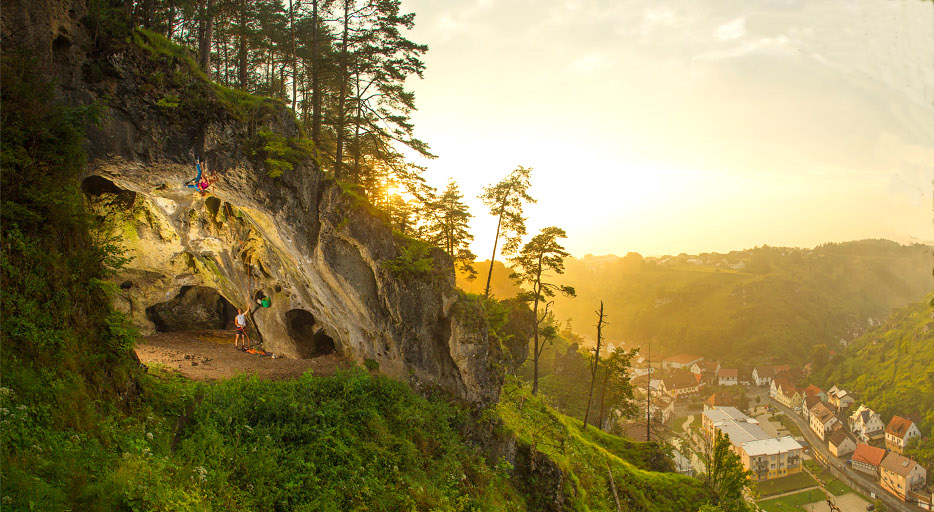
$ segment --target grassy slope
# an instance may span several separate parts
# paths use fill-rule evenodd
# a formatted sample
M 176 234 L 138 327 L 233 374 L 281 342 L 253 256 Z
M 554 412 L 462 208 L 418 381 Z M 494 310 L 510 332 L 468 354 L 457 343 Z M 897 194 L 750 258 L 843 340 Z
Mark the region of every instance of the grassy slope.
M 689 256 L 676 257 L 666 265 L 640 262 L 631 258 L 599 258 L 569 259 L 562 281 L 577 288 L 577 298 L 556 297 L 557 317 L 572 320 L 582 333 L 592 338 L 593 311 L 601 299 L 610 307 L 610 323 L 604 332 L 610 341 L 631 341 L 638 344 L 657 336 L 656 349 L 669 354 L 690 350 L 710 357 L 749 360 L 772 356 L 787 361 L 804 362 L 811 345 L 823 343 L 834 346 L 841 337 L 848 339 L 869 317 L 884 318 L 892 309 L 918 300 L 929 291 L 930 253 L 926 246 L 901 246 L 891 242 L 870 240 L 840 244 L 829 244 L 808 252 L 795 249 L 760 248 L 721 256 L 704 255 L 711 265 L 692 265 L 685 262 Z M 494 289 L 509 294 L 509 287 L 501 281 L 508 273 L 497 265 L 494 269 Z M 722 260 L 747 263 L 746 269 L 738 271 L 712 266 Z M 473 283 L 458 282 L 469 291 L 484 285 L 480 278 Z
M 827 386 L 836 384 L 856 393 L 860 400 L 881 414 L 886 421 L 894 414 L 920 416 L 924 436 L 934 436 L 934 338 L 934 329 L 927 333 L 923 332 L 925 325 L 933 321 L 931 317 L 933 310 L 930 303 L 934 298 L 932 293 L 923 301 L 898 310 L 882 324 L 864 334 L 849 347 L 842 360 L 833 361 L 815 377 L 816 382 Z
M 543 403 L 540 397 L 531 396 L 530 388 L 511 378 L 505 386 L 497 412 L 508 430 L 521 442 L 530 444 L 547 455 L 568 475 L 565 495 L 572 498 L 569 509 L 574 510 L 617 510 L 607 470 L 612 472 L 624 510 L 680 511 L 695 510 L 711 497 L 698 480 L 673 473 L 661 473 L 651 470 L 671 465 L 670 461 L 654 443 L 638 443 L 607 434 L 591 427 L 582 432 L 582 422 L 559 413 Z

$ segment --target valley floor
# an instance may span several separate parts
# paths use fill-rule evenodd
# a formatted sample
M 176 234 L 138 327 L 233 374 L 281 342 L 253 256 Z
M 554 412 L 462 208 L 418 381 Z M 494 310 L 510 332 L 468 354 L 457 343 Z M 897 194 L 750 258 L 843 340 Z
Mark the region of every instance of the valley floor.
M 352 362 L 335 353 L 320 356 L 309 359 L 293 359 L 265 356 L 238 351 L 233 346 L 234 331 L 210 330 L 179 332 L 159 333 L 143 338 L 135 350 L 141 362 L 147 366 L 156 365 L 181 373 L 185 377 L 196 380 L 212 380 L 230 378 L 242 373 L 273 380 L 297 377 L 309 371 L 318 376 L 331 376 L 339 369 L 353 367 Z

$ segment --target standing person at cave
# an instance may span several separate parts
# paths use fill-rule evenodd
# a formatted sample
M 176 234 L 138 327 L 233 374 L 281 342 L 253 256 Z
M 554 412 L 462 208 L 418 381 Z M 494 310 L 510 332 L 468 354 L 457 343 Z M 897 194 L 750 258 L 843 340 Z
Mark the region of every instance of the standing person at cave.
M 246 315 L 242 309 L 238 308 L 236 317 L 235 318 L 236 331 L 235 342 L 235 348 L 239 350 L 246 350 L 246 345 L 248 341 L 248 337 L 246 331 Z M 241 335 L 242 337 L 242 346 L 240 345 L 241 341 Z

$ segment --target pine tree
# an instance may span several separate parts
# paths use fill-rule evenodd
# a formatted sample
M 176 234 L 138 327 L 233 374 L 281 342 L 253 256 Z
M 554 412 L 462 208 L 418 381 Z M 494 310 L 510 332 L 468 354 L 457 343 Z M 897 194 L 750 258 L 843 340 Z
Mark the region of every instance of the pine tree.
M 444 193 L 439 197 L 430 202 L 426 225 L 426 241 L 439 246 L 454 258 L 456 267 L 467 275 L 470 280 L 474 279 L 477 273 L 472 264 L 476 257 L 469 249 L 469 244 L 474 238 L 469 231 L 469 221 L 473 216 L 469 212 L 467 205 L 462 202 L 463 197 L 456 182 L 450 179 Z
M 523 298 L 532 302 L 536 325 L 533 334 L 534 345 L 533 356 L 533 395 L 538 392 L 539 360 L 545 344 L 540 341 L 541 325 L 547 317 L 552 301 L 546 302 L 544 301 L 558 293 L 571 297 L 576 295 L 573 287 L 555 284 L 548 281 L 556 274 L 562 274 L 564 270 L 564 259 L 569 255 L 557 241 L 567 236 L 563 229 L 551 226 L 543 229 L 528 242 L 523 247 L 514 258 L 510 258 L 510 262 L 516 270 L 511 277 L 521 285 L 528 285 L 532 290 L 525 292 Z M 545 302 L 545 308 L 543 314 L 539 316 L 539 305 Z
M 522 236 L 526 234 L 525 219 L 522 215 L 524 203 L 533 203 L 537 202 L 526 192 L 530 186 L 531 169 L 519 166 L 507 176 L 497 184 L 485 187 L 479 197 L 490 210 L 490 214 L 498 218 L 497 228 L 484 295 L 489 296 L 493 265 L 495 258 L 500 237 L 505 238 L 501 251 L 502 255 L 507 256 L 512 254 L 518 249 Z

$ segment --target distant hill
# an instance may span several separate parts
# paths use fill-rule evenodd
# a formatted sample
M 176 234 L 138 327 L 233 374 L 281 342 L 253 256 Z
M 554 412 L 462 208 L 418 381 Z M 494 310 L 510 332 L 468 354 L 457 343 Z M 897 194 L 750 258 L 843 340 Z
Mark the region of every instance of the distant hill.
M 577 332 L 592 339 L 593 312 L 603 299 L 609 312 L 609 325 L 604 332 L 610 342 L 640 345 L 655 337 L 657 350 L 668 355 L 689 350 L 710 357 L 736 361 L 772 359 L 805 363 L 810 347 L 819 343 L 843 350 L 840 341 L 850 342 L 875 322 L 883 320 L 893 309 L 919 300 L 933 288 L 931 278 L 931 246 L 921 245 L 905 246 L 885 240 L 866 240 L 853 242 L 826 244 L 813 249 L 762 247 L 723 254 L 711 253 L 645 258 L 633 252 L 625 256 L 587 256 L 581 259 L 569 258 L 560 283 L 575 286 L 578 298 L 556 297 L 555 310 L 559 318 L 572 321 Z M 498 298 L 505 298 L 516 289 L 507 282 L 508 271 L 499 262 L 494 267 L 493 289 Z M 459 285 L 470 291 L 482 293 L 488 263 L 478 263 L 479 278 L 471 284 L 459 279 Z
M 934 298 L 934 292 L 923 301 L 898 310 L 883 323 L 865 333 L 850 346 L 841 357 L 833 358 L 825 368 L 815 374 L 814 381 L 825 386 L 837 385 L 855 393 L 859 400 L 881 414 L 886 422 L 895 414 L 920 420 L 923 434 L 929 437 L 934 435 L 934 317 L 934 308 L 930 307 Z

